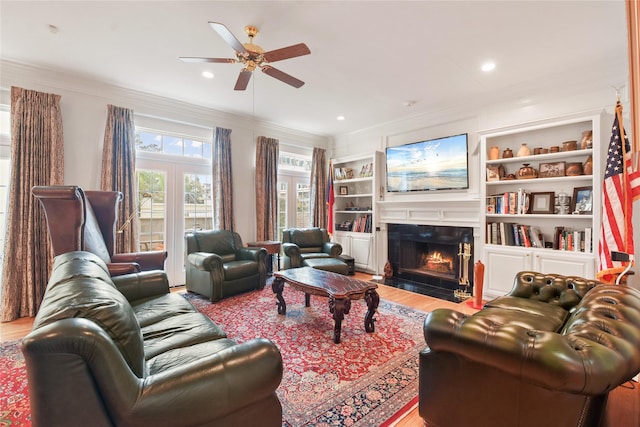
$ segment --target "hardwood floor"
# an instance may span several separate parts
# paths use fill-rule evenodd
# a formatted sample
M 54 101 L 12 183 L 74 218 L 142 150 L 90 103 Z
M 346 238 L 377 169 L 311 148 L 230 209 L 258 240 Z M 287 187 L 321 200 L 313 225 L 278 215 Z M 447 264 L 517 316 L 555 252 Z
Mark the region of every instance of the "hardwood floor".
M 635 382 L 628 382 L 610 392 L 606 415 L 605 426 L 612 427 L 635 425 L 633 420 L 640 420 L 640 385 Z M 451 308 L 466 313 L 471 314 L 477 311 L 464 303 L 459 304 L 430 297 L 383 285 L 379 285 L 378 292 L 381 298 L 392 301 L 424 311 L 431 311 L 437 308 Z M 0 341 L 2 342 L 20 339 L 30 332 L 34 318 L 22 318 L 12 322 L 0 323 Z M 423 421 L 416 408 L 398 422 L 397 427 L 423 427 Z M 357 273 L 356 277 L 365 280 L 371 279 L 369 274 Z M 172 288 L 172 292 L 184 292 L 184 287 Z

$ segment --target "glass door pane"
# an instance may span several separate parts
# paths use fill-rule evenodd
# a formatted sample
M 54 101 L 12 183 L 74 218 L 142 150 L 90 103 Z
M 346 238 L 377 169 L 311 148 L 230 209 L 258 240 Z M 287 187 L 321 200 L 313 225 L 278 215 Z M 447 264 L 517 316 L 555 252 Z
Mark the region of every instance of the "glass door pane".
M 165 249 L 165 234 L 166 226 L 165 221 L 166 175 L 163 171 L 143 170 L 138 170 L 136 174 L 138 189 L 139 205 L 140 207 L 138 213 L 140 251 L 153 251 Z
M 184 231 L 195 230 L 209 230 L 213 229 L 213 216 L 211 187 L 212 189 L 211 175 L 191 174 L 184 174 L 184 186 L 183 190 L 184 196 Z
M 296 200 L 296 211 L 295 228 L 302 228 L 310 226 L 310 194 L 309 183 L 301 182 L 298 181 L 296 184 L 296 192 L 295 196 Z
M 288 195 L 287 197 L 288 189 L 288 181 L 279 181 L 278 184 L 278 215 L 277 228 L 276 239 L 279 240 L 282 238 L 282 231 L 286 228 L 288 223 L 287 218 L 288 212 L 287 205 Z

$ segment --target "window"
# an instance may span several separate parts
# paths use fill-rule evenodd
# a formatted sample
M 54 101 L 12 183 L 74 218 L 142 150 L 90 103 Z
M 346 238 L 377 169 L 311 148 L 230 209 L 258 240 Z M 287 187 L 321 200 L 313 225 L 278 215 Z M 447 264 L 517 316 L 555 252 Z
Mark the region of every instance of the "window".
M 176 156 L 187 157 L 193 157 L 207 159 L 211 159 L 212 147 L 212 142 L 208 140 L 177 136 L 164 133 L 160 133 L 140 128 L 136 128 L 136 149 L 138 152 L 159 153 Z
M 310 199 L 310 183 L 311 157 L 287 152 L 280 152 L 278 170 L 278 207 L 277 238 L 280 239 L 285 228 L 302 228 L 311 226 Z

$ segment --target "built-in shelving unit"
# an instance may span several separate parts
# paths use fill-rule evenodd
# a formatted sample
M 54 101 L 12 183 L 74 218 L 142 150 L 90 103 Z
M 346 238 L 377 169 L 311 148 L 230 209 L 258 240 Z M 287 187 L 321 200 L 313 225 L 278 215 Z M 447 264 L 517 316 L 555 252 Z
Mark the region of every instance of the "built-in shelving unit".
M 486 266 L 485 293 L 490 297 L 507 293 L 512 287 L 511 281 L 518 271 L 529 270 L 594 278 L 596 268 L 596 256 L 601 214 L 601 193 L 603 152 L 608 141 L 603 114 L 595 113 L 548 120 L 481 132 L 481 197 L 483 201 L 482 223 L 484 248 L 483 255 Z M 518 155 L 523 144 L 531 151 L 529 155 Z M 503 158 L 506 149 L 513 151 L 513 157 Z M 591 174 L 580 174 L 580 169 L 589 171 L 591 167 Z M 589 131 L 592 139 L 583 143 L 583 137 L 588 138 Z M 577 141 L 574 150 L 568 141 Z M 498 159 L 490 159 L 497 153 Z M 592 165 L 584 167 L 589 160 Z M 571 202 L 563 204 L 568 198 Z
M 377 152 L 367 156 L 349 157 L 333 159 L 334 177 L 334 221 L 333 240 L 340 243 L 343 247 L 343 253 L 354 257 L 355 267 L 361 271 L 375 272 L 376 253 L 374 233 L 376 226 L 375 203 L 379 193 L 379 169 L 381 153 Z

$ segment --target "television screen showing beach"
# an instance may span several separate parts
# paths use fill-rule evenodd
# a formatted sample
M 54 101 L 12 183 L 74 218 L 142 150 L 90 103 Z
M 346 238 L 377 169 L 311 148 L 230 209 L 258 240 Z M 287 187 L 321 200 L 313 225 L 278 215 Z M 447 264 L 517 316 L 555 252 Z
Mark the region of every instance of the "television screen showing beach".
M 386 151 L 387 181 L 387 192 L 398 192 L 462 189 L 468 188 L 467 134 L 463 134 L 444 138 L 419 142 L 393 147 L 388 147 Z

